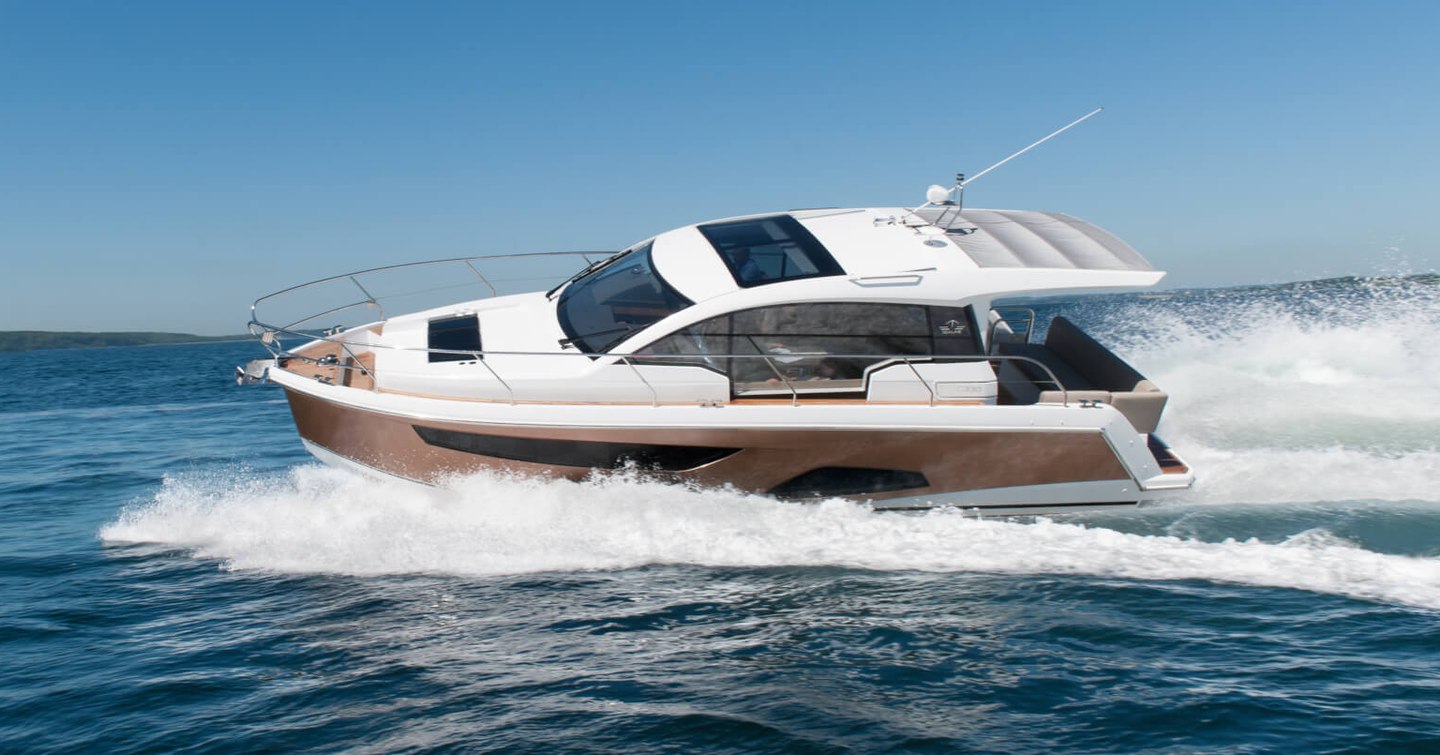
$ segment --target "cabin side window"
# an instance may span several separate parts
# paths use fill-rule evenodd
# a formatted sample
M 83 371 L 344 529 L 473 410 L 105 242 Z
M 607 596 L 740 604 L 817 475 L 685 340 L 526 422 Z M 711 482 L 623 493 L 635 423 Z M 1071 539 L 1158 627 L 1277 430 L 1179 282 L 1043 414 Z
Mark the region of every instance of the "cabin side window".
M 711 318 L 659 340 L 642 350 L 644 362 L 700 365 L 730 376 L 736 395 L 788 394 L 790 390 L 825 393 L 856 393 L 864 390 L 864 376 L 869 367 L 903 357 L 967 356 L 980 353 L 972 314 L 969 307 L 928 307 L 907 304 L 841 303 L 788 304 L 745 310 Z

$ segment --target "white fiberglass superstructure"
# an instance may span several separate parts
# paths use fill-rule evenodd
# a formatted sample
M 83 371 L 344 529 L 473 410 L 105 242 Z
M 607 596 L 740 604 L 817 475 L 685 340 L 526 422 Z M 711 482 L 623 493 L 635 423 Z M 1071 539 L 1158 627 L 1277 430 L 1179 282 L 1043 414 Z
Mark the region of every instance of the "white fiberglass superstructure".
M 565 257 L 551 254 L 480 257 L 381 268 L 305 284 L 257 300 L 250 326 L 275 356 L 243 370 L 284 387 L 304 443 L 323 460 L 426 483 L 481 469 L 582 478 L 599 470 L 628 468 L 673 481 L 726 486 L 787 499 L 852 498 L 886 509 L 953 505 L 993 513 L 1047 513 L 1144 503 L 1191 487 L 1193 472 L 1154 434 L 1167 394 L 1064 317 L 1038 325 L 1032 311 L 994 304 L 1026 297 L 1148 288 L 1164 277 L 1126 243 L 1094 225 L 1060 213 L 960 208 L 951 192 L 935 190 L 922 208 L 860 208 L 790 211 L 716 220 L 665 231 L 614 255 L 584 254 L 582 271 L 547 291 L 494 296 L 502 269 L 524 271 Z M 455 300 L 402 314 L 388 313 L 414 291 L 379 282 L 420 272 L 436 273 Z M 271 315 L 285 305 L 308 305 L 301 317 Z M 332 319 L 346 321 L 318 335 L 314 329 Z M 352 295 L 317 296 L 338 287 Z

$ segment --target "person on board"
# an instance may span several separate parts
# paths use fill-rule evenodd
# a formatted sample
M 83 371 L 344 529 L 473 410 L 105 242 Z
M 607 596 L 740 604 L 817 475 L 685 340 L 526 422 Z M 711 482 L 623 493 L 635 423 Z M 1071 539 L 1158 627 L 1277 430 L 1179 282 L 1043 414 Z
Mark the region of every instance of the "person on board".
M 730 255 L 733 265 L 741 283 L 752 283 L 761 279 L 764 274 L 751 255 L 750 249 L 744 246 L 731 250 Z

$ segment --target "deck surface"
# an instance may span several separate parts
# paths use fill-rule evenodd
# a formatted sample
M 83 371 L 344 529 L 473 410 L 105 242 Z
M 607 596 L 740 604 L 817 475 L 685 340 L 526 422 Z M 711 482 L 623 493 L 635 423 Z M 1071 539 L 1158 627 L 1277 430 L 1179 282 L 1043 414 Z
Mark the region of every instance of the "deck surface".
M 356 358 L 349 355 L 339 342 L 322 342 L 294 352 L 292 356 L 280 361 L 279 366 L 292 373 L 334 384 L 368 390 L 375 389 L 374 375 L 375 357 L 374 352 L 368 352 Z

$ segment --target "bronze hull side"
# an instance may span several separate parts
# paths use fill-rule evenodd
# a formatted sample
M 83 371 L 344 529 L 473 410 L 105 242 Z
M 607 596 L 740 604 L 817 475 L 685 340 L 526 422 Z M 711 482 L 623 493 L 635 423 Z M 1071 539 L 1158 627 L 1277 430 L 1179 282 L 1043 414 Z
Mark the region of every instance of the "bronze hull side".
M 930 432 L 820 429 L 520 427 L 471 423 L 411 420 L 339 404 L 287 389 L 286 393 L 301 437 L 338 455 L 390 474 L 422 482 L 434 482 L 448 475 L 490 470 L 581 479 L 592 473 L 590 468 L 541 464 L 483 456 L 426 444 L 415 430 L 415 425 L 476 434 L 556 440 L 740 448 L 730 456 L 694 469 L 660 474 L 667 479 L 688 480 L 704 485 L 731 484 L 744 491 L 765 492 L 807 471 L 823 467 L 853 467 L 920 472 L 931 483 L 928 487 L 855 496 L 875 500 L 994 488 L 1131 479 L 1100 432 L 950 430 Z

